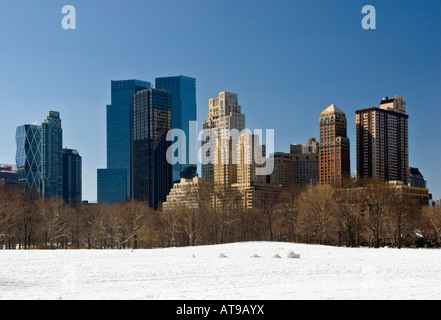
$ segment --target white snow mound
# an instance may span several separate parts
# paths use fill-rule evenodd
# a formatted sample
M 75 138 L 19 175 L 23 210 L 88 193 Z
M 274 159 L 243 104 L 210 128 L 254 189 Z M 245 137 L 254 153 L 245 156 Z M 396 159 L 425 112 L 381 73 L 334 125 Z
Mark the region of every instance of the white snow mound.
M 228 258 L 225 254 L 221 253 L 219 256 L 219 258 Z
M 261 258 L 259 255 L 255 254 L 250 257 L 251 258 Z
M 292 251 L 290 251 L 287 256 L 287 258 L 292 259 L 300 259 L 300 254 L 296 254 Z

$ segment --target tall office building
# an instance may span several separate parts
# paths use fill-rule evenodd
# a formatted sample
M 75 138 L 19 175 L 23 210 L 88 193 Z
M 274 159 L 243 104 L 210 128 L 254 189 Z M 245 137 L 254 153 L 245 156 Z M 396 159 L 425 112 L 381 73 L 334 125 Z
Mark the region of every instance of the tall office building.
M 263 169 L 267 163 L 258 163 L 257 158 L 266 159 L 266 146 L 260 144 L 258 135 L 247 133 L 240 136 L 237 151 L 238 164 L 237 165 L 237 182 L 231 186 L 238 191 L 241 197 L 243 208 L 246 209 L 258 208 L 265 210 L 273 205 L 277 202 L 277 197 L 281 189 L 274 181 L 274 174 L 266 175 L 260 174 L 258 171 Z
M 237 171 L 237 182 L 236 186 L 240 189 L 245 189 L 264 185 L 269 182 L 269 175 L 259 175 L 257 171 L 258 168 L 263 168 L 266 164 L 260 164 L 256 162 L 256 156 L 264 158 L 266 157 L 266 146 L 259 143 L 259 135 L 248 133 L 240 136 L 239 141 L 239 145 L 237 151 L 238 158 Z
M 217 138 L 216 145 L 215 153 L 216 159 L 214 166 L 214 184 L 216 192 L 224 192 L 231 188 L 232 184 L 237 183 L 237 163 L 234 163 L 233 158 L 233 153 L 236 149 L 233 145 L 233 139 L 231 138 L 225 141 L 222 141 L 222 138 Z
M 320 135 L 319 176 L 320 184 L 341 185 L 345 179 L 350 178 L 350 142 L 347 136 L 347 121 L 345 113 L 333 104 L 321 113 L 320 122 Z
M 135 80 L 124 80 L 120 81 L 111 81 L 111 104 L 107 106 L 107 169 L 98 169 L 97 175 L 98 177 L 98 188 L 97 192 L 98 196 L 98 202 L 105 202 L 110 204 L 123 203 L 132 196 L 131 186 L 132 187 L 132 140 L 133 121 L 132 117 L 133 109 L 133 95 L 140 91 L 151 87 L 150 82 Z
M 230 130 L 235 129 L 242 131 L 245 127 L 245 115 L 241 113 L 241 107 L 238 103 L 238 95 L 230 92 L 220 92 L 218 98 L 209 99 L 209 111 L 207 119 L 203 124 L 203 129 L 211 129 L 217 137 L 214 139 L 208 139 L 202 142 L 202 145 L 204 149 L 208 150 L 206 154 L 201 156 L 208 158 L 210 163 L 206 164 L 202 164 L 202 177 L 209 181 L 214 181 L 214 165 L 216 157 L 214 150 L 216 149 L 217 138 L 223 138 L 224 143 L 229 143 L 228 141 Z
M 155 78 L 155 88 L 164 90 L 170 92 L 172 95 L 172 128 L 182 130 L 185 134 L 186 142 L 179 147 L 180 150 L 185 149 L 186 152 L 185 163 L 177 163 L 173 165 L 173 181 L 176 183 L 180 182 L 181 178 L 191 179 L 196 175 L 197 161 L 193 161 L 196 163 L 189 163 L 193 159 L 197 160 L 197 137 L 192 141 L 189 140 L 193 138 L 190 134 L 190 122 L 196 123 L 197 119 L 196 88 L 196 79 L 180 75 L 179 76 Z M 190 167 L 194 167 L 193 171 Z
M 406 102 L 404 98 L 395 97 L 391 99 L 387 97 L 380 102 L 380 108 L 371 108 L 356 111 L 357 141 L 357 175 L 360 177 L 366 177 L 379 179 L 387 181 L 399 181 L 406 185 L 409 183 L 409 158 L 408 135 L 408 116 L 406 113 Z
M 134 95 L 133 104 L 133 198 L 139 200 L 148 202 L 153 209 L 158 209 L 160 204 L 166 201 L 167 196 L 173 186 L 172 179 L 172 167 L 166 158 L 167 150 L 171 144 L 166 138 L 168 132 L 172 126 L 172 97 L 171 93 L 166 91 L 150 88 L 139 92 Z
M 34 190 L 40 193 L 41 189 L 41 126 L 37 125 L 23 125 L 16 128 L 16 144 L 17 148 L 16 155 L 16 163 L 18 179 L 23 182 L 26 190 Z
M 48 198 L 62 198 L 63 194 L 63 166 L 62 143 L 63 140 L 61 124 L 60 113 L 55 111 L 49 111 L 46 118 L 41 125 L 41 180 L 42 178 L 41 187 L 42 195 Z
M 69 149 L 65 148 L 63 151 L 63 197 L 65 202 L 72 205 L 72 206 L 76 206 L 80 204 L 82 200 L 82 159 L 80 155 L 77 150 Z

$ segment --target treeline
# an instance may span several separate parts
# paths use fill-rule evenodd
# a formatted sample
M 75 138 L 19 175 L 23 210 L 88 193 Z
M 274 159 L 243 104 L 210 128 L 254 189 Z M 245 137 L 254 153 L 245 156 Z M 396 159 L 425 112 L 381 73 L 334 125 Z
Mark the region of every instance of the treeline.
M 240 198 L 219 195 L 222 205 L 213 208 L 210 196 L 211 188 L 202 187 L 195 198 L 196 208 L 191 209 L 180 207 L 166 211 L 154 211 L 145 203 L 133 200 L 121 205 L 110 206 L 103 204 L 83 205 L 73 209 L 62 201 L 47 201 L 38 196 L 13 189 L 0 189 L 0 249 L 97 249 L 150 248 L 217 244 L 242 241 L 283 241 L 340 246 L 363 246 L 378 247 L 387 245 L 397 247 L 441 247 L 441 208 L 420 207 L 390 185 L 376 181 L 367 181 L 362 185 L 351 185 L 344 188 L 334 188 L 330 186 L 319 186 L 303 188 L 295 187 L 286 189 L 276 198 L 268 199 L 264 207 L 247 210 L 242 209 Z

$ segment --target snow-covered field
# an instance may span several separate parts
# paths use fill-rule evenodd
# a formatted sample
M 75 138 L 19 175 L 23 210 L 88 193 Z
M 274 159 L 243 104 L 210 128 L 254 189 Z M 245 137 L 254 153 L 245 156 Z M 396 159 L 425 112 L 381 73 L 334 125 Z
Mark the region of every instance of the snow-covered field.
M 0 299 L 180 299 L 236 300 L 253 299 L 257 300 L 294 299 L 441 299 L 441 251 L 433 250 L 362 249 L 340 248 L 283 243 L 257 242 L 222 245 L 148 250 L 14 251 L 0 250 Z M 292 259 L 292 252 L 301 257 Z

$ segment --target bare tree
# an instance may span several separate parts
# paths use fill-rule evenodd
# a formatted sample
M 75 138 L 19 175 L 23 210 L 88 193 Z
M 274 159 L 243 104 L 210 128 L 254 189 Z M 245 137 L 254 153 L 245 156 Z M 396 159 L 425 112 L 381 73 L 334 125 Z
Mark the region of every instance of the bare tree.
M 360 246 L 360 227 L 361 229 L 360 221 L 362 210 L 360 192 L 359 188 L 349 187 L 337 189 L 336 195 L 336 199 L 338 204 L 337 211 L 339 211 L 340 224 L 341 228 L 340 236 L 346 239 L 346 245 L 349 247 Z M 341 245 L 341 241 L 339 236 L 339 245 Z
M 185 209 L 185 207 L 178 207 L 172 210 L 163 211 L 159 213 L 159 224 L 162 230 L 166 240 L 167 246 L 175 247 L 181 245 L 178 239 L 179 235 L 182 231 L 182 226 L 183 212 Z
M 324 185 L 320 185 L 311 187 L 301 194 L 297 202 L 299 210 L 299 226 L 303 232 L 306 243 L 310 243 L 314 241 L 320 244 L 328 244 L 332 243 L 331 238 L 331 233 L 336 229 L 335 226 L 336 221 L 335 216 L 337 205 L 334 193 L 334 189 L 332 186 Z
M 418 222 L 418 228 L 423 234 L 427 244 L 432 247 L 441 247 L 441 207 L 424 207 L 422 211 L 421 216 Z
M 374 245 L 375 248 L 379 248 L 382 241 L 383 232 L 390 194 L 390 189 L 388 183 L 380 180 L 366 180 L 366 184 L 362 188 L 362 203 L 365 208 L 366 216 L 365 225 L 371 235 L 369 243 Z
M 280 200 L 277 206 L 277 210 L 279 210 L 281 214 L 282 220 L 282 225 L 286 227 L 288 240 L 292 242 L 299 242 L 298 231 L 298 220 L 299 212 L 297 204 L 298 198 L 300 194 L 305 190 L 301 187 L 291 187 L 285 189 L 280 196 Z
M 65 213 L 66 209 L 66 206 L 63 200 L 55 199 L 50 200 L 46 200 L 42 198 L 39 202 L 39 211 L 41 219 L 41 230 L 44 234 L 44 247 L 49 243 L 49 248 L 53 249 L 59 245 L 58 240 L 66 236 L 67 226 L 67 221 Z
M 122 242 L 123 245 L 133 240 L 133 248 L 136 249 L 138 248 L 138 237 L 141 232 L 146 225 L 146 221 L 147 215 L 151 210 L 147 203 L 135 200 L 132 199 L 125 204 L 120 208 L 121 221 L 124 229 L 124 238 Z
M 387 214 L 387 217 L 392 230 L 393 235 L 399 249 L 401 249 L 403 245 L 403 241 L 404 233 L 408 234 L 412 231 L 412 227 L 410 223 L 412 214 L 412 206 L 409 200 L 403 193 L 401 189 L 394 189 L 391 187 L 389 193 L 389 202 Z

